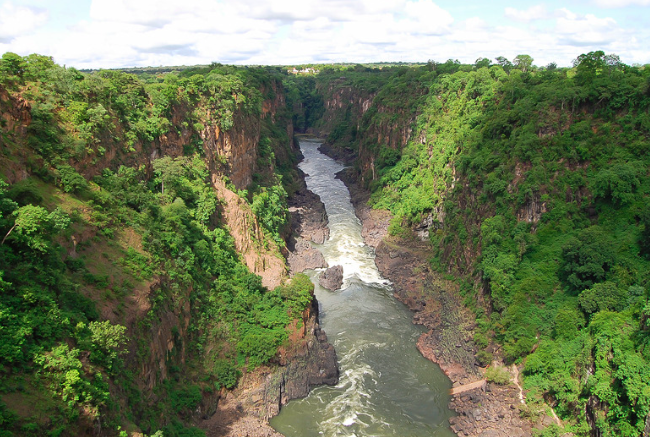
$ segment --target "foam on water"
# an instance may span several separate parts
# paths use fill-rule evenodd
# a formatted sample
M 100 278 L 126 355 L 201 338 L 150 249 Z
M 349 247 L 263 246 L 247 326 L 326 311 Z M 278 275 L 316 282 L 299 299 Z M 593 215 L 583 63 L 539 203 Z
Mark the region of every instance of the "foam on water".
M 362 224 L 354 213 L 347 188 L 341 180 L 332 178 L 332 175 L 344 169 L 343 165 L 327 158 L 315 149 L 321 143 L 308 141 L 301 144 L 301 149 L 305 158 L 299 166 L 307 175 L 306 179 L 309 189 L 322 198 L 326 197 L 332 201 L 324 203 L 329 219 L 330 239 L 322 245 L 314 245 L 321 250 L 329 266 L 342 265 L 344 274 L 344 286 L 348 285 L 351 278 L 357 278 L 364 282 L 388 285 L 390 282 L 381 277 L 374 263 L 374 251 L 364 243 L 361 233 Z M 327 174 L 329 178 L 322 178 L 323 173 Z
M 345 167 L 316 151 L 319 143 L 301 141 L 301 149 L 305 158 L 299 167 L 307 174 L 306 180 L 309 189 L 320 196 L 325 205 L 329 220 L 330 239 L 321 245 L 315 245 L 322 253 L 330 266 L 342 265 L 344 274 L 342 290 L 333 293 L 320 287 L 317 280 L 320 271 L 307 272 L 315 284 L 315 291 L 321 307 L 321 322 L 337 352 L 340 371 L 340 381 L 335 387 L 319 387 L 303 400 L 290 402 L 271 423 L 280 432 L 288 436 L 362 437 L 375 436 L 449 437 L 453 435 L 446 424 L 451 412 L 447 409 L 449 382 L 439 369 L 420 355 L 415 348 L 415 341 L 422 331 L 411 323 L 412 315 L 392 297 L 390 282 L 381 277 L 374 262 L 374 251 L 364 243 L 361 234 L 361 223 L 355 215 L 348 191 L 342 181 L 333 178 L 334 174 Z

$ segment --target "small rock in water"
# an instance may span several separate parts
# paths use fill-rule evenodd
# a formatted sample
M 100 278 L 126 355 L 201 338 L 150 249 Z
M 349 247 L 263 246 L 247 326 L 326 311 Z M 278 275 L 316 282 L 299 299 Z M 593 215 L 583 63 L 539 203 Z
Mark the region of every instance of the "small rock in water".
M 329 268 L 322 273 L 319 277 L 319 284 L 323 287 L 333 291 L 341 288 L 343 280 L 343 269 L 341 265 L 337 265 Z

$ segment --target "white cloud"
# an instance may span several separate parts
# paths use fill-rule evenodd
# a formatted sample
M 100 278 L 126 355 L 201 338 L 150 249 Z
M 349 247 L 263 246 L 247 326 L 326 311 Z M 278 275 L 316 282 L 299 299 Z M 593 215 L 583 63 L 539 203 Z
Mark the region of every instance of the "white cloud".
M 405 28 L 419 34 L 428 35 L 439 35 L 449 32 L 451 24 L 455 21 L 449 12 L 441 8 L 431 0 L 419 0 L 416 2 L 407 2 L 405 6 L 405 11 L 407 19 L 401 23 Z
M 595 0 L 594 2 L 597 6 L 609 8 L 621 8 L 631 6 L 650 6 L 650 0 Z
M 513 20 L 526 23 L 529 22 L 549 18 L 549 15 L 544 5 L 534 5 L 525 10 L 520 10 L 510 7 L 505 7 L 505 16 Z
M 518 54 L 527 53 L 541 66 L 553 61 L 567 66 L 579 54 L 600 49 L 620 55 L 625 63 L 650 62 L 650 30 L 627 28 L 602 12 L 580 15 L 567 9 L 549 10 L 540 4 L 521 9 L 506 8 L 500 22 L 489 19 L 492 15 L 480 9 L 492 7 L 484 2 L 472 7 L 473 15 L 456 16 L 433 0 L 139 0 L 93 0 L 87 18 L 71 26 L 44 27 L 47 12 L 15 6 L 13 2 L 0 0 L 0 51 L 9 50 L 22 54 L 37 53 L 53 56 L 56 61 L 80 68 L 162 65 L 205 64 L 209 62 L 279 64 L 317 62 L 424 61 L 431 59 L 442 62 L 450 58 L 472 63 L 478 57 L 506 56 L 511 59 Z M 21 13 L 26 19 L 8 19 Z M 616 0 L 591 0 L 613 4 Z
M 607 44 L 623 36 L 625 31 L 619 27 L 616 21 L 612 18 L 599 18 L 591 14 L 580 16 L 564 8 L 559 11 L 562 15 L 557 20 L 555 30 L 561 37 L 569 42 L 580 45 L 587 44 Z
M 26 33 L 34 30 L 45 23 L 48 17 L 47 12 L 36 10 L 31 8 L 20 6 L 15 6 L 10 0 L 0 6 L 0 42 L 8 42 L 17 37 Z

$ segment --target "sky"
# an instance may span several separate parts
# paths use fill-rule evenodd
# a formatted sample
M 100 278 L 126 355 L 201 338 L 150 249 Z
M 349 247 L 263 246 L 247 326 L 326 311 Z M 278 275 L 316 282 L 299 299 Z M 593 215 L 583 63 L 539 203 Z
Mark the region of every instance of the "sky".
M 193 65 L 212 63 L 258 65 L 294 65 L 314 63 L 418 62 L 456 60 L 471 64 L 481 57 L 493 59 L 501 55 L 511 60 L 519 54 L 529 54 L 540 67 L 552 62 L 568 67 L 578 55 L 598 50 L 617 55 L 627 64 L 650 64 L 650 0 L 576 0 L 552 1 L 402 0 L 5 0 L 0 0 L 0 53 L 13 52 L 24 56 L 33 53 L 50 56 L 59 64 L 79 68 L 115 68 Z

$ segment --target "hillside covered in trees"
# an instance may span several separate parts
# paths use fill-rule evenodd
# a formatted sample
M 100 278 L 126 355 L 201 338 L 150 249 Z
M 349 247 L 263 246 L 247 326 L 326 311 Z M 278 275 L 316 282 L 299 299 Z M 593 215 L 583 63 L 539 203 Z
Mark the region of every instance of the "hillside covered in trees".
M 415 238 L 413 229 L 426 230 L 431 244 L 430 264 L 441 276 L 457 281 L 466 306 L 472 309 L 476 320 L 473 336 L 480 365 L 489 365 L 495 358 L 522 366 L 529 415 L 549 414 L 545 406 L 553 406 L 565 429 L 552 424 L 543 434 L 556 436 L 568 431 L 578 435 L 629 436 L 648 435 L 650 415 L 650 68 L 624 65 L 615 55 L 592 52 L 577 57 L 572 68 L 536 67 L 530 57 L 522 54 L 512 62 L 499 57 L 496 64 L 480 57 L 474 65 L 464 65 L 454 60 L 417 67 L 374 68 L 360 65 L 336 69 L 324 69 L 316 76 L 290 78 L 287 86 L 296 128 L 327 135 L 336 155 L 352 157 L 358 180 L 372 192 L 371 206 L 392 211 L 390 234 L 405 239 Z
M 191 425 L 198 414 L 209 414 L 220 394 L 235 386 L 242 372 L 279 363 L 277 351 L 302 330 L 312 299 L 312 284 L 302 275 L 286 283 L 287 198 L 299 187 L 292 129 L 324 135 L 335 152 L 352 160 L 357 178 L 371 193 L 371 206 L 392 212 L 390 234 L 406 241 L 428 233 L 430 268 L 457 284 L 465 304 L 474 314 L 473 340 L 481 366 L 497 360 L 521 366 L 529 415 L 546 414 L 550 405 L 564 425 L 547 427 L 543 435 L 638 436 L 648 432 L 650 400 L 650 68 L 624 65 L 616 56 L 593 51 L 577 57 L 573 68 L 536 67 L 528 56 L 465 65 L 455 61 L 407 66 L 320 66 L 318 75 L 287 75 L 285 69 L 229 67 L 216 64 L 177 71 L 80 71 L 55 65 L 48 56 L 4 54 L 0 64 L 0 431 L 4 435 L 123 435 L 134 431 L 169 436 L 203 435 Z
M 313 286 L 305 275 L 286 282 L 283 236 L 287 235 L 287 192 L 295 191 L 296 175 L 290 114 L 284 102 L 281 80 L 274 71 L 213 65 L 170 74 L 136 76 L 118 71 L 100 71 L 89 74 L 56 65 L 47 56 L 4 54 L 0 60 L 0 405 L 0 435 L 128 435 L 135 431 L 168 436 L 205 435 L 191 424 L 194 417 L 213 414 L 220 393 L 235 386 L 241 373 L 274 362 L 280 344 L 290 349 L 289 334 L 296 338 L 311 307 Z

